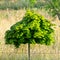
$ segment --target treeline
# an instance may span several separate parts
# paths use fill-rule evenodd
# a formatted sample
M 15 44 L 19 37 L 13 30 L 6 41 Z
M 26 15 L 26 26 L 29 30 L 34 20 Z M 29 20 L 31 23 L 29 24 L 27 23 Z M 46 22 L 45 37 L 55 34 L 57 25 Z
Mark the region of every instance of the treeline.
M 32 5 L 30 1 L 31 0 L 0 0 L 0 10 L 4 10 L 8 8 L 8 9 L 12 9 L 16 10 L 26 8 L 24 9 L 31 8 L 41 8 L 39 7 L 43 5 L 40 1 L 42 0 L 36 0 L 35 4 Z

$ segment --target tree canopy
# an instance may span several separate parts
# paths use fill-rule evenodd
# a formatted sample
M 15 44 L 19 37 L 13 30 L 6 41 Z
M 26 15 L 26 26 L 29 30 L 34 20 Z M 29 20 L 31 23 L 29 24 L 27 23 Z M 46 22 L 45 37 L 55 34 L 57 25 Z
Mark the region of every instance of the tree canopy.
M 53 40 L 54 35 L 53 34 L 54 30 L 53 30 L 51 22 L 43 17 L 42 15 L 38 14 L 33 11 L 29 10 L 28 9 L 25 15 L 22 20 L 18 22 L 12 26 L 11 25 L 10 30 L 7 30 L 5 34 L 5 40 L 6 44 L 11 44 L 16 45 L 14 46 L 18 48 L 20 45 L 21 44 L 26 44 L 27 43 L 32 44 L 39 43 L 37 44 L 42 44 L 49 45 L 54 42 L 54 38 Z

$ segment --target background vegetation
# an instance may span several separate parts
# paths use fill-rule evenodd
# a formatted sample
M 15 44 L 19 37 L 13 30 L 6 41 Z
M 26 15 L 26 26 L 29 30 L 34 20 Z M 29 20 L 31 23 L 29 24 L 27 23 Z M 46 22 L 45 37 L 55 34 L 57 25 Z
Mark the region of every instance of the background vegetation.
M 32 8 L 32 7 L 36 8 L 40 8 L 41 5 L 43 5 L 40 1 L 40 0 L 35 1 L 37 0 L 1 0 L 0 3 L 0 9 L 3 10 L 8 9 L 6 8 L 10 9 L 19 10 L 17 9 L 22 9 L 26 8 L 24 9 L 28 8 Z

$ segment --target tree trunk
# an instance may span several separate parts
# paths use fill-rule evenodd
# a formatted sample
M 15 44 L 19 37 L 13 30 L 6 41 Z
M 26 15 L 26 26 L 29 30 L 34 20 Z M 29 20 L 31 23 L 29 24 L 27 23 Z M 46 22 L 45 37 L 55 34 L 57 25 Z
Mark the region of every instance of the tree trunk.
M 28 43 L 28 60 L 30 60 L 30 43 Z
M 57 14 L 59 21 L 60 19 L 60 14 Z

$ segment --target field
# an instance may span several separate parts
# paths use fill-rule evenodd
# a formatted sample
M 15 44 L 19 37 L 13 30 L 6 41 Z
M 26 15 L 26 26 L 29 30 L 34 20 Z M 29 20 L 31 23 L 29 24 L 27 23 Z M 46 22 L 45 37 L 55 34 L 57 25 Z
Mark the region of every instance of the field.
M 27 56 L 28 58 L 27 53 L 27 48 L 28 50 L 27 45 L 26 43 L 26 45 L 22 44 L 19 49 L 15 49 L 13 45 L 5 45 L 5 38 L 4 40 L 5 31 L 9 29 L 10 27 L 11 26 L 22 19 L 26 11 L 24 10 L 10 10 L 6 9 L 8 10 L 2 10 L 4 11 L 0 10 L 0 60 L 27 60 L 28 59 Z M 39 10 L 35 10 L 36 12 L 41 14 L 47 18 L 47 19 L 51 20 L 52 23 L 56 24 L 55 28 L 54 26 L 55 32 L 55 37 L 54 35 L 55 41 L 55 43 L 54 44 L 50 46 L 41 45 L 35 44 L 37 45 L 31 45 L 31 51 L 30 49 L 31 53 L 31 60 L 60 60 L 60 45 L 59 47 L 60 41 L 60 24 L 59 26 L 60 22 L 58 19 L 59 18 L 53 18 L 45 12 Z

